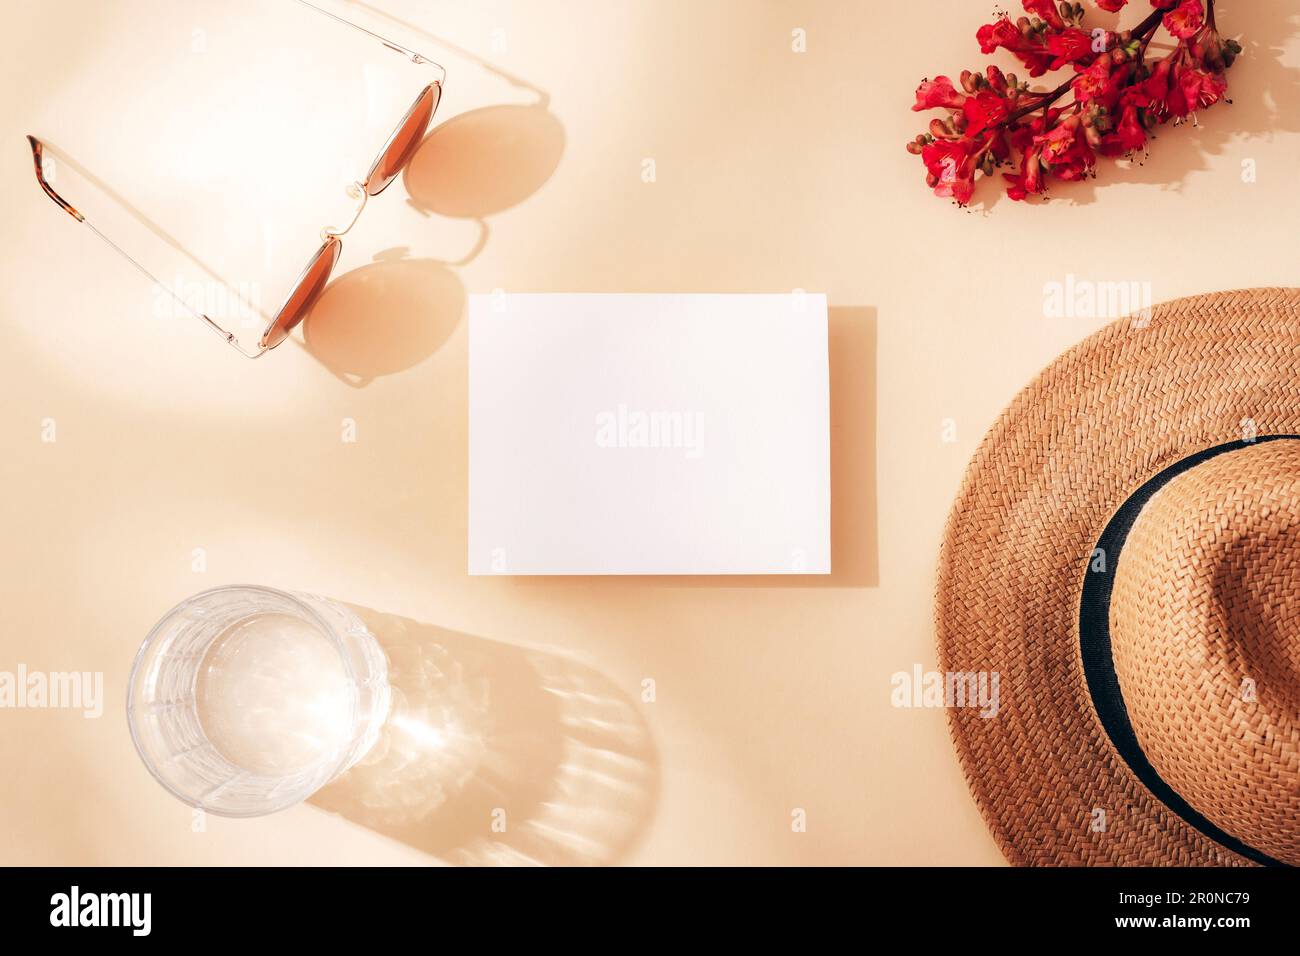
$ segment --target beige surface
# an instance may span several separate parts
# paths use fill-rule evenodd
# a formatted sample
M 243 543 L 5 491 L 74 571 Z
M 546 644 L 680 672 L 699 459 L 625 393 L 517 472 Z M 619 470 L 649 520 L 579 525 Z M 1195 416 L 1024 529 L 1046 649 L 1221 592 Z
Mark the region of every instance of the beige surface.
M 1065 279 L 1150 282 L 1153 297 L 1296 281 L 1297 23 L 1275 3 L 1221 3 L 1220 23 L 1248 41 L 1231 78 L 1235 104 L 1209 110 L 1199 127 L 1164 131 L 1144 167 L 1118 169 L 1037 209 L 1002 201 L 963 213 L 926 194 L 918 161 L 901 148 L 923 123 L 907 109 L 917 79 L 971 65 L 986 3 L 778 2 L 376 2 L 524 82 L 414 35 L 450 72 L 436 131 L 406 178 L 377 199 L 346 243 L 341 275 L 308 332 L 315 355 L 294 344 L 250 364 L 189 318 L 155 318 L 152 288 L 37 191 L 22 133 L 48 135 L 230 281 L 285 283 L 311 252 L 314 228 L 347 212 L 339 188 L 374 148 L 392 101 L 359 95 L 360 66 L 341 47 L 328 22 L 290 34 L 300 54 L 217 67 L 241 27 L 229 3 L 8 3 L 0 118 L 3 128 L 0 314 L 5 324 L 2 500 L 4 607 L 0 668 L 104 670 L 108 707 L 98 721 L 56 711 L 0 711 L 0 863 L 384 863 L 506 857 L 651 863 L 999 863 L 967 793 L 939 711 L 891 708 L 890 675 L 935 661 L 929 607 L 941 525 L 970 452 L 1003 405 L 1036 370 L 1104 320 L 1044 317 L 1044 284 Z M 835 574 L 829 582 L 468 578 L 465 573 L 466 343 L 462 297 L 500 287 L 520 291 L 826 291 L 833 306 Z M 149 778 L 132 751 L 120 705 L 131 656 L 148 627 L 175 601 L 201 588 L 240 580 L 314 591 L 375 610 L 386 638 L 458 654 L 476 699 L 490 686 L 494 724 L 458 804 L 416 829 L 356 811 L 357 792 L 321 797 L 354 822 L 307 805 L 260 821 L 209 821 L 205 832 Z M 504 839 L 489 832 L 491 806 L 519 808 Z M 453 267 L 479 237 L 478 216 L 488 225 L 481 252 Z M 807 53 L 790 52 L 793 29 L 807 30 Z M 807 811 L 807 833 L 791 832 L 792 809 Z M 329 92 L 317 112 L 292 97 Z M 41 442 L 43 420 L 55 419 L 57 442 Z M 356 421 L 356 443 L 340 441 L 344 419 Z M 641 702 L 643 679 L 655 680 L 656 701 Z M 645 158 L 655 159 L 656 182 L 641 181 Z M 206 551 L 206 572 L 192 571 L 194 548 Z M 1246 159 L 1256 161 L 1258 182 L 1240 178 Z M 272 16 L 277 0 L 250 0 Z

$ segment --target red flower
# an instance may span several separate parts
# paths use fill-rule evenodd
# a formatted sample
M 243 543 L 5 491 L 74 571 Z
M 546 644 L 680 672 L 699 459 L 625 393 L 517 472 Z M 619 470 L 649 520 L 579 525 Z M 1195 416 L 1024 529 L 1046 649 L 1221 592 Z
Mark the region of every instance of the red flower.
M 1009 111 L 1005 100 L 994 92 L 986 89 L 965 100 L 963 112 L 967 121 L 966 134 L 973 135 L 981 132 L 987 128 L 1001 123 L 1008 115 Z
M 1048 37 L 1047 48 L 1055 57 L 1051 64 L 1050 69 L 1058 69 L 1068 63 L 1075 63 L 1094 56 L 1092 35 L 1076 28 L 1070 28 Z
M 1064 29 L 1065 25 L 1060 15 L 1055 0 L 1023 0 L 1023 6 L 1026 12 L 1044 21 L 1054 30 Z
M 1174 63 L 1168 72 L 1168 87 L 1163 104 L 1153 103 L 1153 113 L 1163 119 L 1171 118 L 1180 119 L 1194 111 L 1212 106 L 1223 98 L 1227 88 L 1226 77 L 1222 74 L 1199 69 L 1180 60 Z M 1176 54 L 1168 58 L 1166 62 L 1175 58 Z
M 1023 153 L 1020 172 L 1016 175 L 1003 174 L 1003 178 L 1008 182 L 1007 193 L 1008 197 L 1016 201 L 1024 200 L 1028 195 L 1042 193 L 1047 186 L 1043 176 L 1043 169 L 1040 159 L 1040 150 L 1036 147 L 1032 147 Z
M 1019 31 L 1005 14 L 993 23 L 982 25 L 977 32 L 977 38 L 983 54 L 990 54 L 994 52 L 1000 47 L 1012 49 L 1023 40 Z
M 1163 25 L 1172 35 L 1181 40 L 1189 39 L 1199 32 L 1204 24 L 1204 10 L 1201 0 L 1183 0 L 1177 7 L 1164 15 L 1163 20 Z
M 989 64 L 986 69 L 986 78 L 992 89 L 1000 94 L 1006 94 L 1008 90 L 1008 84 L 1005 76 L 999 67 L 993 64 Z
M 1146 142 L 1146 133 L 1138 114 L 1138 103 L 1130 102 L 1124 106 L 1120 122 L 1112 132 L 1103 137 L 1100 149 L 1105 156 L 1119 156 L 1134 152 L 1143 148 Z
M 1034 137 L 1034 145 L 1041 147 L 1042 163 L 1051 168 L 1052 174 L 1060 179 L 1069 181 L 1080 179 L 1095 165 L 1095 156 L 1087 142 L 1085 132 L 1078 114 L 1074 114 L 1047 132 Z
M 1179 76 L 1179 87 L 1189 110 L 1208 108 L 1220 100 L 1226 91 L 1226 80 L 1222 74 L 1214 74 L 1202 70 L 1188 69 Z
M 950 79 L 946 76 L 939 76 L 932 80 L 923 80 L 916 90 L 916 101 L 912 108 L 913 112 L 931 108 L 942 107 L 957 109 L 961 108 L 966 97 L 955 89 Z
M 1095 102 L 1108 108 L 1113 106 L 1128 72 L 1128 68 L 1112 69 L 1112 61 L 1110 56 L 1100 58 L 1088 68 L 1079 74 L 1073 84 L 1076 99 L 1079 103 L 1086 104 Z
M 1189 104 L 1184 92 L 1181 80 L 1185 68 L 1179 65 L 1170 72 L 1168 88 L 1164 96 L 1162 104 L 1153 104 L 1154 112 L 1164 123 L 1170 119 L 1182 119 L 1190 113 L 1192 108 Z
M 1076 128 L 1067 123 L 1062 123 L 1051 130 L 1034 138 L 1034 143 L 1042 147 L 1042 156 L 1045 163 L 1052 165 L 1063 160 L 1074 146 L 1076 135 Z
M 998 67 L 962 71 L 959 84 L 944 76 L 921 82 L 913 110 L 939 109 L 945 112 L 907 144 L 908 151 L 923 158 L 927 182 L 934 192 L 964 205 L 971 201 L 977 176 L 992 177 L 999 168 L 1014 163 L 1016 172 L 1002 172 L 1008 195 L 1016 201 L 1045 192 L 1050 178 L 1070 182 L 1092 175 L 1099 156 L 1118 157 L 1146 149 L 1151 128 L 1213 105 L 1226 96 L 1226 71 L 1241 53 L 1241 43 L 1223 39 L 1207 19 L 1214 6 L 1204 0 L 1151 0 L 1152 10 L 1139 25 L 1119 35 L 1085 23 L 1079 3 L 1057 5 L 1056 0 L 1021 0 L 1028 17 L 996 13 L 997 19 L 980 27 L 977 36 L 983 53 L 1005 50 L 1024 64 L 1032 78 L 1057 68 L 1070 70 L 1070 78 L 1036 91 L 1023 82 L 1011 83 Z M 1173 50 L 1158 60 L 1150 44 L 1162 26 L 1173 36 Z M 1098 6 L 1113 13 L 1126 6 L 1126 0 L 1096 0 Z
M 1008 17 L 1003 16 L 992 24 L 986 24 L 977 31 L 977 37 L 983 53 L 988 54 L 995 52 L 999 48 L 1003 48 L 1017 57 L 1028 69 L 1031 77 L 1039 76 L 1048 71 L 1054 58 L 1047 50 L 1043 43 L 1026 37 Z
M 1169 113 L 1169 106 L 1168 102 L 1172 62 L 1168 57 L 1159 61 L 1152 73 L 1141 85 L 1141 89 L 1152 115 L 1162 119 Z
M 955 140 L 937 140 L 925 147 L 921 155 L 927 170 L 927 180 L 933 187 L 935 195 L 943 197 L 950 196 L 963 205 L 970 201 L 974 186 L 974 162 L 970 151 L 972 144 L 969 139 Z

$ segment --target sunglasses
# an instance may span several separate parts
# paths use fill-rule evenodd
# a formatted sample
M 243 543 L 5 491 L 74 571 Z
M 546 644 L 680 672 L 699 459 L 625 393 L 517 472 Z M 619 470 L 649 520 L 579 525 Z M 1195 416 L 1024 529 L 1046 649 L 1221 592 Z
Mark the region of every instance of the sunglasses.
M 325 228 L 321 230 L 322 243 L 310 259 L 284 302 L 264 330 L 255 349 L 246 349 L 233 334 L 208 316 L 193 309 L 140 263 L 87 220 L 85 216 L 60 195 L 47 180 L 45 172 L 46 143 L 28 134 L 38 184 L 55 203 L 78 222 L 86 226 L 157 285 L 168 290 L 180 305 L 215 331 L 230 345 L 246 357 L 257 358 L 281 344 L 310 313 L 323 292 L 341 255 L 342 237 L 355 225 L 369 198 L 380 194 L 402 173 L 416 152 L 438 107 L 447 71 L 429 59 L 379 35 L 303 0 L 296 0 L 302 5 L 372 37 L 417 65 L 428 65 L 437 71 L 438 76 L 422 89 L 373 162 L 365 176 L 348 186 L 348 193 L 358 204 L 350 222 L 343 228 Z

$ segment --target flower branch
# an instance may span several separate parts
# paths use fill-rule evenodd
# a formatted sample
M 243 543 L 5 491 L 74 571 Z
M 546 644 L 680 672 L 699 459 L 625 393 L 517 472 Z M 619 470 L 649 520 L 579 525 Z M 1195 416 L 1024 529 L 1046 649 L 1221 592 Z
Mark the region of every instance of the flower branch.
M 1215 25 L 1213 0 L 1150 0 L 1154 9 L 1135 27 L 1118 33 L 1086 26 L 1084 3 L 1022 0 L 1027 14 L 1014 22 L 1005 14 L 980 29 L 976 36 L 985 55 L 1002 48 L 1018 58 L 1032 78 L 1067 67 L 1074 74 L 1051 90 L 1036 92 L 1016 76 L 990 64 L 984 71 L 962 71 L 959 90 L 946 75 L 920 83 L 913 110 L 940 109 L 947 111 L 907 145 L 910 152 L 921 156 L 930 188 L 964 206 L 973 196 L 977 173 L 989 177 L 998 169 L 1010 166 L 1017 172 L 1003 174 L 1009 197 L 1019 200 L 1045 191 L 1049 180 L 1074 181 L 1094 175 L 1097 158 L 1131 155 L 1146 148 L 1149 131 L 1161 123 L 1178 122 L 1225 97 L 1226 71 L 1242 48 L 1233 40 L 1222 40 Z M 1162 26 L 1176 42 L 1173 51 L 1152 65 L 1147 62 L 1148 44 Z M 1099 8 L 1118 12 L 1128 0 L 1096 0 Z M 1074 99 L 1063 106 L 1054 105 L 1069 91 Z

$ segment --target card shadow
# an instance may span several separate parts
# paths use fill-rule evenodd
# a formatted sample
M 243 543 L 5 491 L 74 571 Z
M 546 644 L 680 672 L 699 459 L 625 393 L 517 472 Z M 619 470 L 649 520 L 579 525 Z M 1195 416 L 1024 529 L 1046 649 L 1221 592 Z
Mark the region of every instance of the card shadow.
M 562 582 L 589 585 L 599 581 L 667 588 L 870 588 L 879 584 L 876 443 L 877 420 L 877 316 L 875 307 L 831 307 L 828 311 L 828 348 L 830 405 L 831 512 L 831 574 L 821 575 L 808 574 L 706 575 L 542 575 L 513 577 L 520 586 L 547 586 Z

